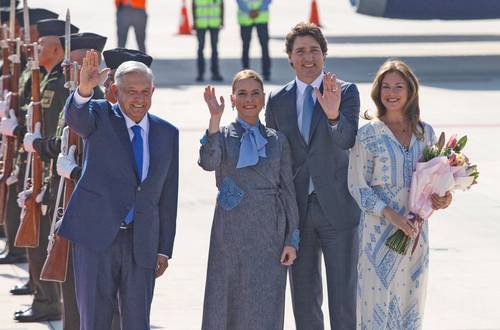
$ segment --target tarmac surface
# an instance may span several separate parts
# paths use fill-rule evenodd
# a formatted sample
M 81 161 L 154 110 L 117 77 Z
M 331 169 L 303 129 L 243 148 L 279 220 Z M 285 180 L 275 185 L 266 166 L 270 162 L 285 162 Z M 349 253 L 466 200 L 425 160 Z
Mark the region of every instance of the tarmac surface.
M 500 138 L 500 20 L 456 21 L 409 21 L 367 17 L 353 13 L 346 0 L 319 0 L 320 16 L 329 44 L 329 54 L 326 69 L 337 73 L 339 78 L 356 82 L 360 90 L 362 110 L 375 109 L 369 97 L 371 80 L 379 65 L 388 57 L 402 57 L 412 66 L 421 82 L 420 94 L 422 118 L 433 125 L 437 133 L 468 135 L 467 155 L 480 167 L 479 184 L 467 192 L 456 192 L 450 208 L 435 213 L 430 220 L 430 267 L 424 330 L 500 330 L 500 238 L 500 170 L 499 144 Z M 201 97 L 204 84 L 193 83 L 196 72 L 196 37 L 176 36 L 181 1 L 148 1 L 149 21 L 147 39 L 148 52 L 155 58 L 153 66 L 157 86 L 151 111 L 179 127 L 181 140 L 179 208 L 177 234 L 173 258 L 165 275 L 157 280 L 151 315 L 152 329 L 192 330 L 200 328 L 209 237 L 216 193 L 213 173 L 207 173 L 197 166 L 199 140 L 208 124 L 208 112 Z M 265 86 L 268 92 L 293 78 L 284 50 L 284 37 L 289 28 L 309 16 L 309 0 L 276 0 L 271 4 L 270 43 L 272 62 L 272 81 Z M 97 32 L 108 37 L 107 49 L 116 46 L 115 13 L 112 1 L 68 1 L 63 5 L 60 0 L 33 0 L 28 3 L 33 7 L 43 7 L 56 11 L 64 18 L 66 6 L 70 6 L 73 22 L 83 31 Z M 15 329 L 62 329 L 61 322 L 21 324 L 12 320 L 13 312 L 31 303 L 31 296 L 10 296 L 8 289 L 27 278 L 26 264 L 0 266 L 0 330 Z M 226 0 L 226 22 L 219 38 L 220 68 L 226 82 L 216 85 L 217 93 L 229 97 L 231 76 L 239 70 L 241 45 L 234 1 Z M 295 329 L 290 299 L 287 293 L 285 329 Z M 260 49 L 255 34 L 251 52 L 253 58 L 260 59 Z M 223 118 L 223 123 L 229 123 L 236 115 L 228 107 Z M 128 47 L 137 47 L 131 30 Z M 325 324 L 328 324 L 327 305 L 325 294 Z M 260 70 L 260 60 L 254 60 L 255 69 Z

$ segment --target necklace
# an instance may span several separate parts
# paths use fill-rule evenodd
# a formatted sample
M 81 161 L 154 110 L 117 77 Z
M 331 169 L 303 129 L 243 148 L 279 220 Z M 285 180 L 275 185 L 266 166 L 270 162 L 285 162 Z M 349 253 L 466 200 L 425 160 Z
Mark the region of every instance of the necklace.
M 408 150 L 411 139 L 411 132 L 409 123 L 405 121 L 406 122 L 391 122 L 393 123 L 387 122 L 385 123 L 386 125 L 392 133 L 397 140 L 405 150 Z

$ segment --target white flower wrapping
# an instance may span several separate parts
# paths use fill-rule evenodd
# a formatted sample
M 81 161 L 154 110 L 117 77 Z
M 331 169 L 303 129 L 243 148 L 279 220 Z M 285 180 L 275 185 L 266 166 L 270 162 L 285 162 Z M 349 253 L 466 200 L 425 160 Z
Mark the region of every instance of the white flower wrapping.
M 474 178 L 467 173 L 466 165 L 456 166 L 451 166 L 446 156 L 438 156 L 426 162 L 421 162 L 417 163 L 416 168 L 413 174 L 409 199 L 409 211 L 419 215 L 423 219 L 428 219 L 433 213 L 432 203 L 430 198 L 433 193 L 443 196 L 447 191 L 462 190 L 466 190 L 472 185 Z

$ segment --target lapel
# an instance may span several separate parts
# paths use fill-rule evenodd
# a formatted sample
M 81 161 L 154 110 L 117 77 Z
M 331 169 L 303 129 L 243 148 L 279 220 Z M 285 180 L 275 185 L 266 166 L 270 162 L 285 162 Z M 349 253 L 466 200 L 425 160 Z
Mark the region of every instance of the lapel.
M 156 118 L 148 113 L 147 115 L 149 120 L 149 133 L 148 137 L 149 153 L 149 165 L 148 172 L 147 176 L 143 182 L 143 184 L 153 176 L 159 163 L 160 150 L 159 142 L 162 140 L 157 137 L 161 136 L 160 127 L 158 122 Z
M 310 145 L 316 128 L 321 118 L 324 117 L 324 112 L 318 100 L 316 100 L 314 109 L 312 117 L 311 124 L 309 140 Z M 323 91 L 323 85 L 322 82 L 319 89 L 322 94 Z
M 292 120 L 291 126 L 291 130 L 292 134 L 296 135 L 301 144 L 305 148 L 307 148 L 307 145 L 300 132 L 298 124 L 297 105 L 297 85 L 294 79 L 293 81 L 289 82 L 285 89 L 286 93 L 283 95 L 282 100 L 283 118 L 285 118 L 285 122 Z
M 110 116 L 113 129 L 118 138 L 120 146 L 124 152 L 128 160 L 127 162 L 132 170 L 136 179 L 137 179 L 137 170 L 135 165 L 135 161 L 130 137 L 123 114 L 120 109 L 119 104 L 117 103 L 111 106 L 109 102 L 108 102 L 112 110 Z

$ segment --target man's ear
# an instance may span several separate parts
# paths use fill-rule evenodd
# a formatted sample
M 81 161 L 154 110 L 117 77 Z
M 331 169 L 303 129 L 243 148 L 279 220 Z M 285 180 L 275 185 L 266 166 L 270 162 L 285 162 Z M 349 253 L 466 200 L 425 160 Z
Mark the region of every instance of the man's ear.
M 116 97 L 114 98 L 118 98 L 118 87 L 114 82 L 111 86 L 111 88 L 112 94 Z

